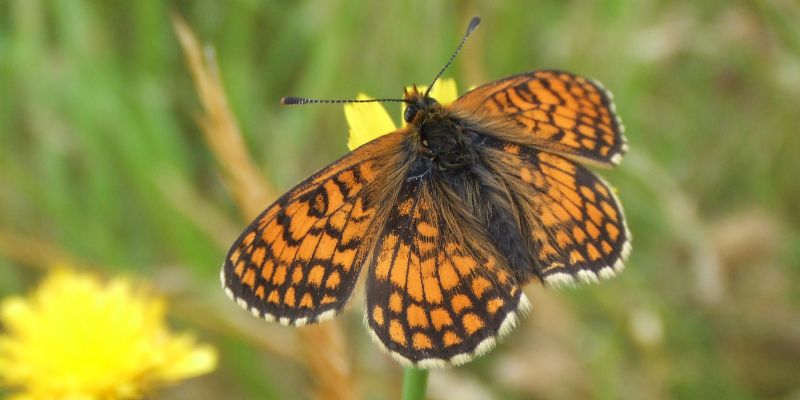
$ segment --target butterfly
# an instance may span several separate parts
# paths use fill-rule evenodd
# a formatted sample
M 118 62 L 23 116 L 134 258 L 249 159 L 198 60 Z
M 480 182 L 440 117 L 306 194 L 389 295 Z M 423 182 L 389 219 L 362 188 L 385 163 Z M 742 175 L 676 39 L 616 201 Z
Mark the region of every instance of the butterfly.
M 530 304 L 520 288 L 534 279 L 551 286 L 592 282 L 618 274 L 630 249 L 630 233 L 614 190 L 583 164 L 610 166 L 618 164 L 628 147 L 611 96 L 599 83 L 565 71 L 537 70 L 504 78 L 475 88 L 445 107 L 429 95 L 430 87 L 423 93 L 415 87 L 403 94 L 405 127 L 366 143 L 304 180 L 264 210 L 245 230 L 230 248 L 220 275 L 226 294 L 257 317 L 295 327 L 327 320 L 343 311 L 361 275 L 365 275 L 366 299 L 365 322 L 375 341 L 403 365 L 425 368 L 461 365 L 493 348 L 497 340 L 513 329 Z M 479 22 L 475 17 L 454 54 L 436 78 L 440 77 Z M 347 101 L 283 98 L 283 104 Z

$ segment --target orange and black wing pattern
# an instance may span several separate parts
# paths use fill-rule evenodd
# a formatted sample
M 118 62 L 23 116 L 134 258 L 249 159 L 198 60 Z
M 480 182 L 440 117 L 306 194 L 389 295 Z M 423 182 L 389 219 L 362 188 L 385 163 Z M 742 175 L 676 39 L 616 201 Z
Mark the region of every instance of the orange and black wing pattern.
M 303 325 L 330 318 L 340 312 L 352 293 L 365 258 L 374 239 L 367 233 L 375 213 L 375 207 L 369 204 L 366 196 L 367 188 L 380 177 L 375 160 L 385 146 L 397 134 L 390 134 L 360 147 L 312 176 L 285 194 L 258 216 L 234 243 L 227 256 L 221 272 L 221 280 L 227 294 L 241 306 L 256 316 L 285 325 Z
M 481 229 L 467 220 L 458 220 L 459 226 L 449 226 L 442 210 L 443 199 L 430 192 L 430 182 L 423 177 L 407 179 L 400 188 L 397 201 L 387 217 L 385 226 L 375 247 L 375 253 L 367 278 L 365 320 L 371 335 L 391 356 L 406 366 L 425 368 L 463 364 L 491 349 L 499 338 L 511 330 L 516 324 L 520 313 L 527 310 L 528 302 L 513 275 L 500 266 L 501 259 L 496 255 L 477 250 L 464 238 L 463 229 Z
M 449 107 L 456 113 L 466 119 L 485 123 L 491 120 L 500 130 L 510 134 L 513 142 L 525 143 L 531 146 L 581 161 L 586 161 L 603 165 L 617 165 L 627 150 L 622 124 L 616 113 L 612 97 L 598 82 L 563 71 L 541 70 L 513 76 L 480 86 L 465 94 Z
M 631 236 L 626 224 L 621 206 L 612 189 L 590 170 L 562 156 L 515 144 L 490 139 L 485 142 L 488 159 L 494 160 L 493 169 L 500 172 L 514 193 L 530 232 L 535 272 L 548 284 L 556 286 L 595 282 L 600 278 L 611 278 L 623 268 L 623 263 L 631 248 L 630 241 Z

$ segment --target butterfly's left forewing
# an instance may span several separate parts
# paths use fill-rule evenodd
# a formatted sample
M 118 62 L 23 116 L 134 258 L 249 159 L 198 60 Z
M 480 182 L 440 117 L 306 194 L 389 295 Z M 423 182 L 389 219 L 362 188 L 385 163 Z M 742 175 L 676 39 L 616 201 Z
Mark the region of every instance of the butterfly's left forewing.
M 243 307 L 257 316 L 287 325 L 302 325 L 331 317 L 343 309 L 353 290 L 363 263 L 374 240 L 368 232 L 375 214 L 375 207 L 366 196 L 368 189 L 380 178 L 379 159 L 398 140 L 399 132 L 384 136 L 357 149 L 318 172 L 285 194 L 253 221 L 233 245 L 224 263 L 220 278 L 227 293 Z

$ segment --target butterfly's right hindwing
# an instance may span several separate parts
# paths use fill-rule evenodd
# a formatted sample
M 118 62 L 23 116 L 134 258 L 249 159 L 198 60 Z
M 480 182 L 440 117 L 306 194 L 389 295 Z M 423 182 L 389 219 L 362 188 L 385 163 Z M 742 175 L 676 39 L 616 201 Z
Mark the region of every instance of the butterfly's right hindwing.
M 484 143 L 483 158 L 505 183 L 516 202 L 518 213 L 524 222 L 521 233 L 533 244 L 528 249 L 534 262 L 531 267 L 538 276 L 548 283 L 554 285 L 595 282 L 600 278 L 610 278 L 620 271 L 630 250 L 630 235 L 621 206 L 612 189 L 590 170 L 562 156 L 488 138 Z

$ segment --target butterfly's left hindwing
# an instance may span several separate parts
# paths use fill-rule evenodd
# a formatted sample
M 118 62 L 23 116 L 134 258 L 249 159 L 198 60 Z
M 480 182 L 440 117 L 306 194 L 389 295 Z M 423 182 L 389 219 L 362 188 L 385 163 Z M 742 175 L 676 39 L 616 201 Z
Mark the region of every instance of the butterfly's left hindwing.
M 367 233 L 375 213 L 375 205 L 370 205 L 366 195 L 368 189 L 380 176 L 378 162 L 380 155 L 398 138 L 397 133 L 384 136 L 357 149 L 323 169 L 285 194 L 253 221 L 233 245 L 225 261 L 221 274 L 222 282 L 229 296 L 255 315 L 268 320 L 276 320 L 285 325 L 301 325 L 332 317 L 342 309 L 353 291 L 364 260 L 374 239 Z
M 527 309 L 527 302 L 513 274 L 505 268 L 497 253 L 489 254 L 473 244 L 479 240 L 484 246 L 492 246 L 481 225 L 472 224 L 476 219 L 446 210 L 448 199 L 430 188 L 438 182 L 431 182 L 430 175 L 408 179 L 402 184 L 396 202 L 390 211 L 383 231 L 375 247 L 375 254 L 367 279 L 366 322 L 373 338 L 397 360 L 408 366 L 412 365 L 423 368 L 462 364 L 491 349 L 497 339 L 515 327 L 519 311 Z

